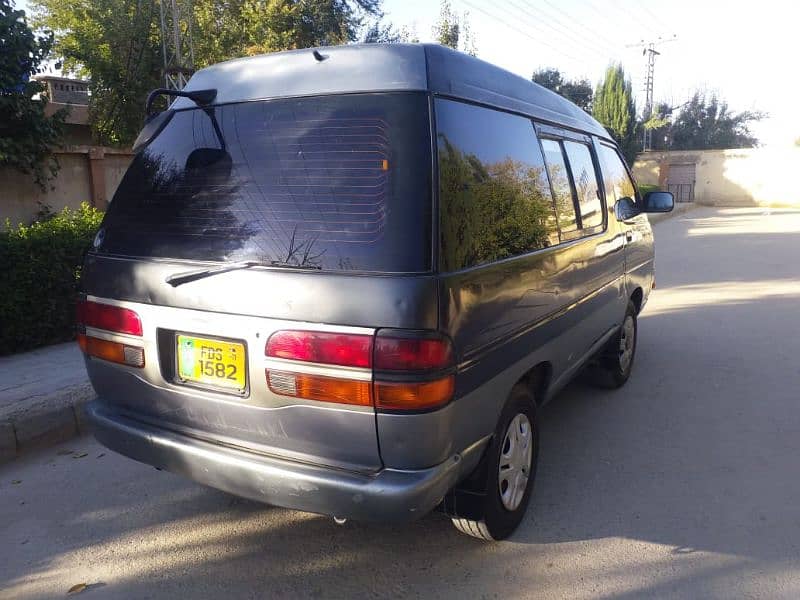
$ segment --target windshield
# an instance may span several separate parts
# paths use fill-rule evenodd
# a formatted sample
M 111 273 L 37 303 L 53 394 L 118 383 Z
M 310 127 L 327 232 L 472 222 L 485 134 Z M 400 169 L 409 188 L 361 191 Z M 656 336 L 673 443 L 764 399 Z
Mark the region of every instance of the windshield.
M 245 261 L 336 270 L 395 272 L 427 272 L 431 266 L 431 178 L 430 133 L 427 98 L 421 93 L 360 94 L 250 102 L 177 111 L 155 140 L 137 154 L 109 206 L 95 251 L 106 254 L 229 262 Z

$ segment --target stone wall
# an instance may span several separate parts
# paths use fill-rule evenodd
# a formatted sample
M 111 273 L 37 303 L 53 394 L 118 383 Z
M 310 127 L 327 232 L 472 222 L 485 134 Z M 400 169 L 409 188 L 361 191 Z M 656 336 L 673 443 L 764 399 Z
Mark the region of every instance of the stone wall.
M 85 201 L 102 210 L 106 208 L 133 157 L 131 151 L 93 146 L 70 146 L 54 152 L 61 166 L 57 177 L 48 183 L 48 189 L 43 191 L 33 182 L 32 177 L 6 167 L 0 167 L 0 226 L 8 218 L 15 224 L 20 222 L 29 223 L 44 206 L 56 212 L 65 207 L 75 208 Z
M 800 188 L 792 184 L 792 176 L 800 167 L 800 147 L 766 147 L 750 149 L 655 152 L 641 153 L 634 164 L 634 175 L 638 183 L 658 184 L 666 189 L 670 165 L 695 164 L 695 202 L 702 204 L 728 206 L 800 206 Z

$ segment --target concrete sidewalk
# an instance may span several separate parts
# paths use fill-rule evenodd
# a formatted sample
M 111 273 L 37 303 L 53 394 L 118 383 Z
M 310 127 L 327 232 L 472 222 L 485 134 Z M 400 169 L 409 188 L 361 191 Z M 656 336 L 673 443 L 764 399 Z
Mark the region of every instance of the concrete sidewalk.
M 68 439 L 86 430 L 82 407 L 93 395 L 93 390 L 88 380 L 79 348 L 75 342 L 71 342 L 47 347 L 24 353 L 0 358 L 0 462 L 11 460 L 24 451 L 34 447 L 49 445 Z

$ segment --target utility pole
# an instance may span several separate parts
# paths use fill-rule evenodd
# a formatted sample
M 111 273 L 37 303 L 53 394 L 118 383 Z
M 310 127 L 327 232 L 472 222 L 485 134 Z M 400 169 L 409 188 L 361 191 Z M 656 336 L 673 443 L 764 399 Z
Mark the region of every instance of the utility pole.
M 192 27 L 193 13 L 191 0 L 160 0 L 160 21 L 165 83 L 167 89 L 181 90 L 186 84 L 194 71 L 194 58 L 192 38 Z
M 643 47 L 642 55 L 647 57 L 645 84 L 644 90 L 646 95 L 644 111 L 643 112 L 643 122 L 647 123 L 652 116 L 654 105 L 654 77 L 655 57 L 662 54 L 656 50 L 656 46 L 677 40 L 677 36 L 665 39 L 660 37 L 655 41 L 647 42 L 643 40 L 639 42 L 641 43 L 628 45 L 627 47 Z M 643 151 L 647 151 L 652 149 L 652 130 L 643 127 Z

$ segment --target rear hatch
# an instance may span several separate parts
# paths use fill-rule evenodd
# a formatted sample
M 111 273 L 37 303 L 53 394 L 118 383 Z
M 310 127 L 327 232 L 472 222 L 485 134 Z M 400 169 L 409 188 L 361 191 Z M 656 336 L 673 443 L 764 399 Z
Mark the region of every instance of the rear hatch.
M 436 289 L 431 274 L 431 143 L 427 97 L 421 93 L 373 93 L 249 102 L 175 111 L 161 117 L 163 128 L 137 156 L 120 184 L 85 263 L 82 279 L 84 337 L 89 375 L 101 399 L 134 418 L 199 437 L 275 455 L 362 471 L 381 468 L 373 405 L 352 403 L 334 397 L 310 400 L 274 378 L 268 385 L 269 371 L 310 374 L 353 382 L 372 382 L 372 369 L 365 365 L 344 366 L 265 355 L 268 340 L 278 331 L 312 331 L 341 336 L 374 336 L 379 329 L 436 329 Z

